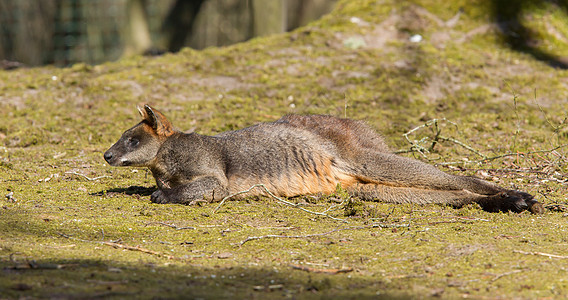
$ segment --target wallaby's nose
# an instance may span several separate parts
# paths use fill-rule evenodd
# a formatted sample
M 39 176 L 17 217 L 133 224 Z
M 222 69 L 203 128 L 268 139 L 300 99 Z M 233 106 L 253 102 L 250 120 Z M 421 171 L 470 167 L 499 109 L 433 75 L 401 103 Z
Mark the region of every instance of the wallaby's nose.
M 112 152 L 108 151 L 104 153 L 104 159 L 108 162 L 110 163 L 110 161 L 113 157 L 113 156 Z

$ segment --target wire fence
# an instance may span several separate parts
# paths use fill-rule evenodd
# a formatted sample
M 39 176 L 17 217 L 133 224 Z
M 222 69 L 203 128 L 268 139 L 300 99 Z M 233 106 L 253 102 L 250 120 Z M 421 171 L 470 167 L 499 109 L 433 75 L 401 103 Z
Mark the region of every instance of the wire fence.
M 94 64 L 118 59 L 122 54 L 124 46 L 123 29 L 127 20 L 126 9 L 127 0 L 0 0 L 0 59 L 23 62 L 27 65 L 39 65 L 52 64 L 58 66 L 65 66 L 79 62 Z M 173 3 L 173 0 L 147 0 L 148 25 L 152 37 L 156 38 L 159 34 L 161 23 Z
M 139 4 L 143 7 L 144 31 L 148 33 L 151 44 L 149 50 L 177 51 L 182 47 L 190 47 L 200 49 L 212 46 L 222 46 L 244 41 L 258 35 L 264 35 L 269 23 L 277 20 L 282 24 L 280 32 L 293 29 L 320 17 L 331 10 L 337 0 L 40 0 L 0 0 L 0 66 L 18 66 L 22 63 L 28 66 L 46 65 L 67 66 L 80 62 L 95 64 L 116 60 L 122 56 L 132 54 L 138 27 L 133 31 L 133 3 Z

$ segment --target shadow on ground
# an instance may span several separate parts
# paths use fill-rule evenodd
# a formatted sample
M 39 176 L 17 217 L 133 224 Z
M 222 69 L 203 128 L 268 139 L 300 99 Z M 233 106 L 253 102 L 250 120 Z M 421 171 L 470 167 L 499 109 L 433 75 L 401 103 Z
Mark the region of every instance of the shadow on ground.
M 149 196 L 158 188 L 154 187 L 131 186 L 127 188 L 114 188 L 93 193 L 89 194 L 92 196 L 102 196 L 116 194 L 123 194 L 131 196 L 138 196 L 142 197 L 145 196 Z
M 536 59 L 544 62 L 553 67 L 561 69 L 568 69 L 568 56 L 560 56 L 543 50 L 538 47 L 540 42 L 535 32 L 523 24 L 521 20 L 522 15 L 529 6 L 538 6 L 548 2 L 553 2 L 568 15 L 568 1 L 564 0 L 553 1 L 541 0 L 517 0 L 513 1 L 507 0 L 492 0 L 493 16 L 502 34 L 505 41 L 513 50 L 531 55 Z
M 204 268 L 189 262 L 183 266 L 175 266 L 157 267 L 152 264 L 118 265 L 110 261 L 86 260 L 63 260 L 57 261 L 18 261 L 0 260 L 2 276 L 5 280 L 0 283 L 0 294 L 9 298 L 26 298 L 30 297 L 66 299 L 123 298 L 169 299 L 190 298 L 220 299 L 237 298 L 243 299 L 288 298 L 309 298 L 405 299 L 411 296 L 400 291 L 388 292 L 389 287 L 385 282 L 353 279 L 347 274 L 317 274 L 291 269 L 280 272 L 271 268 L 242 267 L 220 268 Z

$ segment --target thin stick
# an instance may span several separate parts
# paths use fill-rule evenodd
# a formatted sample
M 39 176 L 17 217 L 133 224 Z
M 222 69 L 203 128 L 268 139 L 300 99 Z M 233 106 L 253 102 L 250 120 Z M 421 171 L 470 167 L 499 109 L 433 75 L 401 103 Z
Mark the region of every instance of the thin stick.
M 457 127 L 458 125 L 444 118 L 441 119 L 434 119 L 430 120 L 423 124 L 412 129 L 404 134 L 403 133 L 403 137 L 412 145 L 410 151 L 402 150 L 404 151 L 397 151 L 397 153 L 411 152 L 416 151 L 425 156 L 424 153 L 428 153 L 433 150 L 438 141 L 440 140 L 452 142 L 482 157 L 483 158 L 487 158 L 487 156 L 481 153 L 481 152 L 462 142 L 453 138 L 445 137 L 440 135 L 441 131 L 438 125 L 439 121 L 444 121 L 449 123 Z M 436 133 L 433 139 L 431 146 L 427 149 L 419 144 L 423 142 L 429 138 L 427 136 L 419 141 L 415 140 L 414 141 L 410 140 L 409 135 L 422 128 L 430 127 L 434 126 Z
M 300 270 L 308 272 L 319 273 L 332 274 L 345 273 L 352 272 L 353 268 L 330 269 L 318 269 L 306 266 L 297 265 L 293 264 L 288 265 L 294 269 Z
M 158 222 L 158 224 L 159 224 L 173 228 L 176 230 L 194 229 L 197 229 L 194 227 L 189 226 L 185 227 L 179 227 L 173 224 L 169 224 L 164 222 Z
M 515 270 L 513 271 L 497 275 L 490 281 L 493 282 L 505 276 L 506 276 L 522 272 L 522 270 Z
M 534 255 L 545 256 L 551 258 L 555 258 L 568 259 L 568 256 L 559 255 L 551 254 L 540 252 L 528 252 L 520 250 L 513 250 L 513 252 L 528 255 Z
M 61 236 L 65 238 L 79 241 L 86 242 L 95 243 L 110 246 L 114 248 L 119 248 L 127 250 L 135 251 L 139 251 L 145 253 L 155 255 L 160 257 L 164 257 L 170 259 L 180 259 L 176 257 L 169 255 L 139 247 L 140 246 L 131 246 L 112 242 L 98 241 L 85 240 L 83 239 L 72 237 L 62 233 L 57 233 Z
M 547 175 L 550 173 L 546 172 L 528 169 L 525 168 L 523 169 L 499 168 L 460 168 L 455 170 L 456 171 L 462 171 L 460 172 L 469 171 L 488 171 L 492 172 L 509 173 L 531 173 L 536 174 Z
M 262 188 L 270 196 L 274 199 L 283 204 L 297 208 L 303 211 L 308 213 L 327 217 L 339 221 L 343 222 L 347 222 L 347 220 L 334 217 L 329 215 L 325 212 L 317 212 L 306 209 L 302 207 L 298 204 L 288 201 L 278 197 L 268 190 L 268 188 L 263 184 L 255 184 L 248 189 L 234 193 L 223 198 L 219 204 L 214 210 L 213 213 L 217 212 L 227 199 L 231 198 L 238 195 L 251 192 L 255 188 Z
M 435 146 L 438 142 L 440 134 L 441 134 L 441 130 L 438 125 L 438 122 L 435 122 L 434 124 L 436 131 L 436 135 L 434 136 L 433 141 L 431 145 L 428 150 L 430 152 L 432 152 L 433 151 Z
M 392 224 L 378 223 L 374 223 L 371 225 L 369 226 L 365 226 L 368 228 L 405 228 L 403 227 L 409 228 L 411 224 L 409 219 L 409 223 L 405 224 Z
M 488 157 L 483 159 L 472 161 L 467 161 L 467 163 L 479 163 L 486 162 L 506 157 L 513 156 L 517 156 L 520 154 L 518 153 L 506 153 L 508 154 L 497 155 L 499 156 Z M 568 147 L 568 144 L 564 144 L 554 148 L 546 150 L 541 150 L 531 151 L 523 153 L 523 156 L 532 155 L 532 154 L 541 153 L 550 153 L 562 148 Z M 439 165 L 445 165 L 460 164 L 465 162 L 461 161 L 459 162 L 453 162 L 439 163 Z
M 67 171 L 69 172 L 65 172 L 65 174 L 71 174 L 75 175 L 80 176 L 90 181 L 94 181 L 99 179 L 108 177 L 110 177 L 105 175 L 96 177 L 95 178 L 91 178 L 83 174 L 77 172 L 71 171 Z
M 452 142 L 470 151 L 480 156 L 484 159 L 487 159 L 487 156 L 483 154 L 477 150 L 471 147 L 464 143 L 460 142 L 460 141 L 455 139 L 442 136 L 438 136 L 439 139 Z
M 372 228 L 374 226 L 372 225 L 368 226 L 361 226 L 342 228 L 332 230 L 327 232 L 321 233 L 312 234 L 304 235 L 273 235 L 255 236 L 249 237 L 240 243 L 240 246 L 250 241 L 262 239 L 267 238 L 303 238 L 316 237 L 323 236 L 336 232 L 348 230 L 352 230 L 368 228 Z
M 438 126 L 439 122 L 444 121 L 456 126 L 458 125 L 444 118 L 440 119 L 432 119 L 421 125 L 414 128 L 403 134 L 403 136 L 411 146 L 409 150 L 399 150 L 394 153 L 402 153 L 417 152 L 425 158 L 431 161 L 431 159 L 424 154 L 429 153 L 440 140 L 454 143 L 472 152 L 481 157 L 481 159 L 472 161 L 466 161 L 469 163 L 481 163 L 511 156 L 519 156 L 520 153 L 510 153 L 489 157 L 470 146 L 456 139 L 440 135 L 441 130 Z M 428 149 L 421 145 L 427 140 L 431 138 L 425 137 L 420 140 L 410 140 L 409 135 L 420 129 L 434 126 L 436 132 L 431 145 Z M 532 151 L 520 154 L 524 156 L 541 153 L 549 153 L 568 146 L 568 144 L 563 144 L 551 149 Z M 462 164 L 463 160 L 459 162 L 451 162 L 439 163 L 439 165 L 445 165 Z M 514 94 L 515 110 L 517 103 L 517 96 Z M 517 128 L 517 132 L 515 134 L 515 140 L 517 136 L 519 128 Z M 512 148 L 515 148 L 514 143 Z
M 363 226 L 357 226 L 341 228 L 336 229 L 322 233 L 311 234 L 303 235 L 272 235 L 256 236 L 248 237 L 240 243 L 240 247 L 241 246 L 250 241 L 268 238 L 295 238 L 293 239 L 303 238 L 318 237 L 328 235 L 332 233 L 337 232 L 349 230 L 356 230 L 374 228 L 388 228 L 409 227 L 411 224 L 392 224 L 378 223 L 374 223 L 369 225 Z
M 508 81 L 504 80 L 503 81 L 511 91 L 513 98 L 514 110 L 517 121 L 516 123 L 517 127 L 513 138 L 513 143 L 510 151 L 514 151 L 516 147 L 516 144 L 517 138 L 520 132 L 520 118 L 518 112 L 518 96 L 516 92 L 511 85 L 510 85 Z
M 117 248 L 134 251 L 138 251 L 149 254 L 155 255 L 160 257 L 164 257 L 170 259 L 177 259 L 176 257 L 158 252 L 139 247 L 140 246 L 132 246 L 121 244 L 110 242 L 100 242 L 104 245 L 110 246 L 116 248 Z
M 248 237 L 240 243 L 240 247 L 241 246 L 250 241 L 268 238 L 291 238 L 295 239 L 302 238 L 307 238 L 311 237 L 324 236 L 331 233 L 335 232 L 338 230 L 333 230 L 328 232 L 316 234 L 300 235 L 274 235 L 254 236 Z

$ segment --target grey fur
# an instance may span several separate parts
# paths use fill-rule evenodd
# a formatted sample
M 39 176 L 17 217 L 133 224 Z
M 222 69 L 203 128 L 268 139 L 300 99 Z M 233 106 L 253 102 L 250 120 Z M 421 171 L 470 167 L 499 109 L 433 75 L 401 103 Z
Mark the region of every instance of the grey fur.
M 206 136 L 195 133 L 186 134 L 174 129 L 170 122 L 159 112 L 146 105 L 140 112 L 144 120 L 124 133 L 117 143 L 105 153 L 105 159 L 112 165 L 119 166 L 130 165 L 150 167 L 159 189 L 152 195 L 151 200 L 158 203 L 189 203 L 194 200 L 219 200 L 228 195 L 246 189 L 255 184 L 264 184 L 272 193 L 282 196 L 292 196 L 314 193 L 331 193 L 339 183 L 352 194 L 364 199 L 398 203 L 441 203 L 459 207 L 471 203 L 478 203 L 486 211 L 519 211 L 528 210 L 540 214 L 543 210 L 542 204 L 536 201 L 527 193 L 506 189 L 476 178 L 452 175 L 440 171 L 432 166 L 416 160 L 392 154 L 381 137 L 363 122 L 329 116 L 313 115 L 308 116 L 292 115 L 285 116 L 275 122 L 263 123 L 239 130 L 225 132 L 215 136 Z M 135 148 L 131 143 L 132 139 L 140 141 Z

